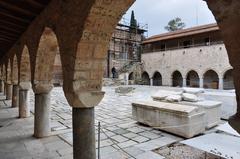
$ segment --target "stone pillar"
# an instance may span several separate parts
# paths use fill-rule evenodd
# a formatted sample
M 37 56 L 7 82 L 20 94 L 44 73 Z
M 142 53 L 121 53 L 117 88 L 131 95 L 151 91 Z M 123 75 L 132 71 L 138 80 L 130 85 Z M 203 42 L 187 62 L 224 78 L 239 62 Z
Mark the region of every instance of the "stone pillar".
M 187 85 L 187 83 L 186 78 L 183 78 L 183 87 L 186 87 Z
M 72 93 L 73 92 L 66 92 L 65 90 L 65 94 L 67 99 L 69 103 L 73 108 L 72 109 L 73 139 L 73 158 L 76 159 L 94 159 L 96 158 L 95 135 L 95 126 L 94 107 L 97 106 L 104 96 L 104 92 L 99 91 L 81 92 L 80 91 Z
M 203 77 L 200 77 L 199 80 L 199 85 L 201 89 L 202 87 L 203 89 L 204 85 Z
M 50 117 L 51 99 L 51 93 L 50 93 L 53 87 L 53 85 L 49 84 L 38 84 L 34 86 L 35 100 L 35 105 L 34 124 L 34 137 L 39 138 L 41 138 L 49 136 L 51 131 L 50 128 Z
M 3 80 L 0 80 L 0 92 L 3 93 L 4 93 L 4 84 Z
M 26 118 L 30 116 L 29 100 L 29 90 L 31 87 L 31 83 L 29 82 L 21 82 L 19 85 L 19 117 L 22 118 Z
M 12 95 L 13 85 L 12 84 L 8 84 L 7 82 L 6 91 L 6 100 L 11 100 L 12 99 Z
M 150 78 L 150 86 L 153 86 L 153 78 Z
M 72 116 L 73 130 L 73 158 L 76 159 L 94 159 L 96 158 L 95 145 L 95 131 L 94 122 L 95 124 L 94 115 L 94 107 L 92 108 L 73 108 L 72 111 L 73 118 Z
M 4 82 L 4 90 L 3 94 L 6 95 L 7 89 L 7 84 L 8 83 Z
M 12 96 L 12 107 L 18 107 L 19 101 L 19 86 L 17 85 L 13 85 L 13 89 L 12 93 L 13 91 Z
M 219 84 L 218 88 L 221 90 L 223 90 L 223 78 L 219 78 Z

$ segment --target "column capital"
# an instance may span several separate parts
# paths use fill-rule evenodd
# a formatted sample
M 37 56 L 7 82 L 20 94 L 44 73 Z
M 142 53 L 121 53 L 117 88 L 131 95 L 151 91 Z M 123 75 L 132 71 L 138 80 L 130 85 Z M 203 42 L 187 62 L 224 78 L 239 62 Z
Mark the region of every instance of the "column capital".
M 19 89 L 22 90 L 27 90 L 31 89 L 31 85 L 32 87 L 31 82 L 19 82 Z
M 47 83 L 38 83 L 33 85 L 33 90 L 35 94 L 42 94 L 49 93 L 53 88 L 54 87 L 53 84 Z
M 105 92 L 101 91 L 95 91 L 77 92 L 69 92 L 65 91 L 65 95 L 70 105 L 71 106 L 75 108 L 91 108 L 97 106 L 100 102 L 104 96 Z

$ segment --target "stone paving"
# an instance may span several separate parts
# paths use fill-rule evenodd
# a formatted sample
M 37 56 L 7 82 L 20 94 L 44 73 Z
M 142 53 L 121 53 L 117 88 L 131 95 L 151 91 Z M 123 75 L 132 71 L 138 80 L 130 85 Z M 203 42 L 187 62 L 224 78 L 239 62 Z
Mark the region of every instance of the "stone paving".
M 132 119 L 131 110 L 131 103 L 134 101 L 150 98 L 150 95 L 159 89 L 155 87 L 139 87 L 131 93 L 125 94 L 121 94 L 115 93 L 114 87 L 106 87 L 102 89 L 106 92 L 105 97 L 96 109 L 96 133 L 98 122 L 101 122 L 100 149 L 101 159 L 130 159 L 134 158 L 139 159 L 160 159 L 164 158 L 152 150 L 183 140 L 182 138 L 141 125 Z M 57 87 L 52 90 L 51 117 L 51 127 L 52 133 L 50 137 L 42 139 L 37 139 L 32 137 L 33 131 L 33 116 L 26 119 L 17 119 L 18 111 L 16 108 L 9 108 L 10 101 L 1 101 L 0 118 L 0 139 L 0 158 L 6 159 L 10 159 L 47 158 L 51 159 L 60 158 L 72 158 L 72 124 L 71 107 L 68 105 L 61 87 Z M 34 114 L 33 104 L 34 102 L 33 93 L 31 93 L 31 110 Z

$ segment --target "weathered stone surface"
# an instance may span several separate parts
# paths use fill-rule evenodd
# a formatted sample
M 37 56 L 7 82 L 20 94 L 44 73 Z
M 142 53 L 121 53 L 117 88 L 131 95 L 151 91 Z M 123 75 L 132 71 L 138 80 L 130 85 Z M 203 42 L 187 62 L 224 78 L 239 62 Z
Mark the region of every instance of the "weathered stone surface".
M 178 102 L 182 101 L 182 96 L 180 95 L 169 95 L 166 99 L 166 101 L 171 102 Z
M 161 100 L 159 101 L 164 100 L 169 96 L 172 95 L 180 95 L 184 92 L 180 91 L 173 91 L 159 90 L 159 91 L 155 93 L 152 97 L 154 100 Z
M 185 93 L 196 94 L 196 95 L 202 93 L 204 93 L 204 89 L 200 88 L 183 88 L 183 92 Z
M 221 109 L 222 103 L 217 101 L 213 101 L 205 100 L 206 101 L 190 102 L 186 102 L 184 101 L 179 103 L 182 104 L 192 106 L 196 106 L 200 109 L 205 112 L 205 116 L 204 118 L 205 124 L 207 129 L 211 128 L 219 124 L 220 123 L 221 113 Z
M 143 123 L 153 127 L 173 133 L 184 137 L 189 138 L 194 136 L 205 131 L 205 126 L 204 117 L 205 113 L 198 108 L 198 107 L 182 105 L 183 104 L 176 104 L 161 102 L 151 101 L 147 101 L 145 102 L 138 102 L 132 103 L 132 111 L 134 119 L 141 123 Z
M 115 89 L 116 94 L 117 93 L 126 94 L 131 92 L 135 89 L 132 87 L 119 87 Z
M 196 95 L 188 93 L 183 93 L 182 96 L 183 100 L 186 101 L 193 102 L 197 102 L 198 101 L 198 97 Z

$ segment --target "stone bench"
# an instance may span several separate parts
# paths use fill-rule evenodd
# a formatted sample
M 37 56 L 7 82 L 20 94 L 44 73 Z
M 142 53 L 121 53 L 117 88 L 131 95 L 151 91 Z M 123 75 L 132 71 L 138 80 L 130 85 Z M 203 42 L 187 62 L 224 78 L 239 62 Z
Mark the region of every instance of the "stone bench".
M 182 136 L 186 138 L 190 138 L 196 135 L 203 133 L 205 130 L 205 126 L 204 117 L 205 113 L 198 108 L 198 107 L 182 105 L 183 104 L 177 104 L 161 102 L 153 101 L 140 101 L 142 102 L 138 102 L 132 103 L 132 114 L 134 119 L 139 122 L 148 125 L 177 135 Z

